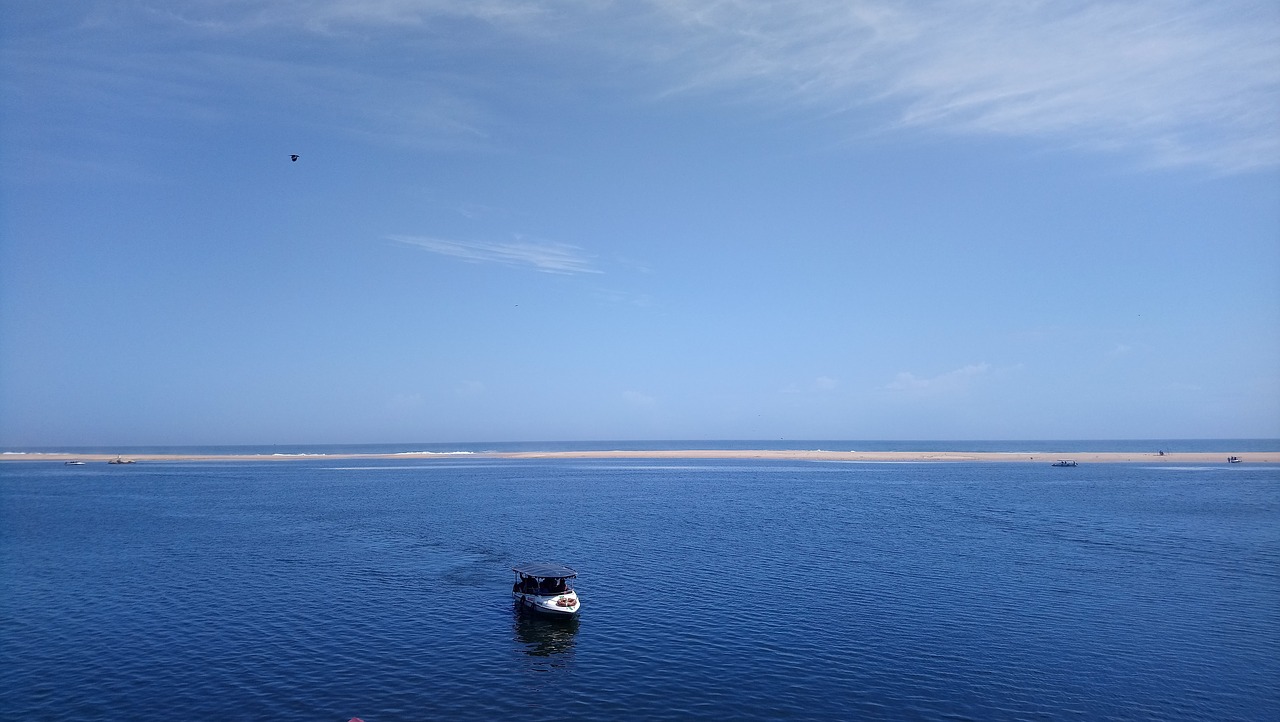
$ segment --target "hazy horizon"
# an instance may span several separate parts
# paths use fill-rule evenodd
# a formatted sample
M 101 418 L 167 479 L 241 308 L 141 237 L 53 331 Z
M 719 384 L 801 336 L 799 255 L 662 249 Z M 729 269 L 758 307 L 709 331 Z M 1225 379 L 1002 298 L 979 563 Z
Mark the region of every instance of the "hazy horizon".
M 352 450 L 347 454 L 362 449 L 372 453 L 447 453 L 452 448 L 472 453 L 484 449 L 506 451 L 626 450 L 675 450 L 726 449 L 730 450 L 877 451 L 895 450 L 916 451 L 993 451 L 1000 445 L 1009 445 L 1020 453 L 1026 451 L 1049 452 L 1054 449 L 1018 445 L 1047 444 L 1065 444 L 1076 448 L 1062 451 L 1101 452 L 1123 449 L 1127 452 L 1167 450 L 1198 453 L 1209 451 L 1280 451 L 1280 438 L 1250 438 L 1209 437 L 1174 439 L 801 439 L 543 439 L 507 440 L 291 443 L 161 444 L 139 443 L 117 444 L 71 444 L 44 446 L 0 446 L 0 453 L 12 454 L 35 453 L 55 453 L 61 450 L 99 450 L 99 454 L 131 449 L 143 453 L 161 450 L 191 450 L 311 449 Z M 1245 448 L 1227 447 L 1206 448 L 1211 445 L 1226 442 L 1243 444 Z M 861 444 L 870 446 L 859 448 L 827 448 L 831 444 Z

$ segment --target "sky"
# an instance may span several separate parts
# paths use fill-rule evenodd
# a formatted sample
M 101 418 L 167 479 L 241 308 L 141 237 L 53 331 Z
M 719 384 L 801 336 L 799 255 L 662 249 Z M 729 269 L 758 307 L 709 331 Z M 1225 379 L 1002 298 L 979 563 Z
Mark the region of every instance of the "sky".
M 1033 439 L 1280 438 L 1280 4 L 1262 1 L 812 0 L 270 0 L 15 0 L 0 11 L 0 446 L 362 443 L 646 439 Z

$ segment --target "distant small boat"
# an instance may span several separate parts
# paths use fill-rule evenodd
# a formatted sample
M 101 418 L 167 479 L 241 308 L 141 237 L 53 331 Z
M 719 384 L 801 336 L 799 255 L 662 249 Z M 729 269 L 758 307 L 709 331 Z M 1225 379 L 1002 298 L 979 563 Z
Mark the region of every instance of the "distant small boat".
M 1074 460 L 1059 460 L 1052 463 L 1052 466 L 1057 467 L 1074 467 L 1078 466 L 1078 462 Z
M 117 458 L 108 461 L 107 464 L 131 464 L 135 463 L 135 460 L 123 460 L 118 454 Z
M 64 465 L 85 465 L 87 462 L 76 460 L 71 461 L 66 461 Z
M 1228 463 L 1240 463 L 1243 461 L 1237 456 L 1230 456 L 1226 459 Z
M 580 602 L 570 583 L 577 575 L 576 571 L 566 566 L 550 563 L 529 563 L 511 567 L 518 577 L 512 587 L 512 596 L 521 608 L 547 615 L 559 617 L 572 617 L 580 611 Z

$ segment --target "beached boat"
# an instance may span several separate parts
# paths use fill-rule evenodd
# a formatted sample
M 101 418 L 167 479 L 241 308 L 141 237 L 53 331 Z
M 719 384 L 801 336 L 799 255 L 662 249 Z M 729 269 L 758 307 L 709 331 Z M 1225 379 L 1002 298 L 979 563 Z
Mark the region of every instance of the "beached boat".
M 1240 463 L 1243 461 L 1237 456 L 1230 456 L 1226 459 L 1228 463 Z
M 114 459 L 110 460 L 106 463 L 111 464 L 132 464 L 136 461 L 132 459 L 126 460 L 122 459 L 119 455 Z
M 1052 463 L 1052 466 L 1057 467 L 1074 467 L 1078 466 L 1078 462 L 1074 460 L 1059 460 Z
M 577 572 L 569 567 L 557 564 L 537 562 L 517 565 L 512 567 L 517 577 L 512 589 L 512 596 L 521 609 L 552 616 L 569 617 L 577 614 L 580 609 L 580 602 L 571 584 L 571 580 L 577 577 Z

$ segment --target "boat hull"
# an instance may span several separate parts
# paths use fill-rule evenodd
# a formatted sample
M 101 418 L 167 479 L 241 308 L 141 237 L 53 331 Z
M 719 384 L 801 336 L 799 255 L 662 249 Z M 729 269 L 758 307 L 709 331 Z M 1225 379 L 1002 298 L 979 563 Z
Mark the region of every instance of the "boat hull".
M 572 617 L 577 615 L 581 607 L 576 593 L 570 591 L 563 594 L 543 595 L 513 592 L 513 598 L 518 606 L 523 610 L 551 617 Z

